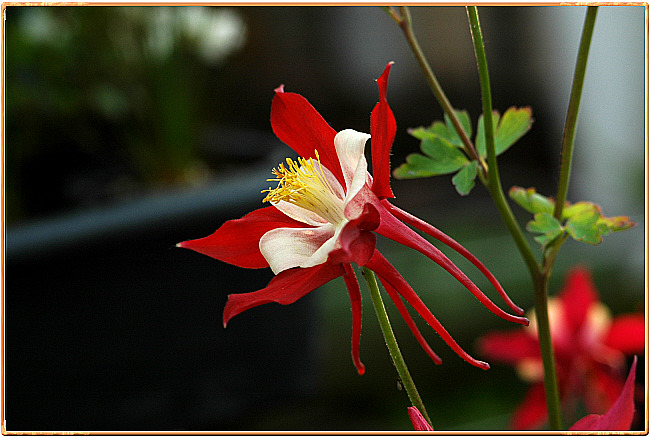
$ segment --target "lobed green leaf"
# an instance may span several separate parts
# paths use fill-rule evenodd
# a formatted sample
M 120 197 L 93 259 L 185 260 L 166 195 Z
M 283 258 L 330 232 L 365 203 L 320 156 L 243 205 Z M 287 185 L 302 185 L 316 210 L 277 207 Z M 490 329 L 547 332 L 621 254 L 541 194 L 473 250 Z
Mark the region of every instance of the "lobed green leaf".
M 539 242 L 540 244 L 545 245 L 549 243 L 562 234 L 564 230 L 560 222 L 548 212 L 540 212 L 535 214 L 534 215 L 534 220 L 528 223 L 526 229 L 531 232 L 543 234 L 534 238 Z
M 535 188 L 529 188 L 525 189 L 521 187 L 513 186 L 509 191 L 509 197 L 527 211 L 534 214 L 541 212 L 552 214 L 554 207 L 554 201 L 536 192 Z
M 452 179 L 452 183 L 453 183 L 457 191 L 461 195 L 467 195 L 472 190 L 475 185 L 475 179 L 477 175 L 478 167 L 478 161 L 472 161 L 463 166 L 463 167 Z
M 602 235 L 606 235 L 612 232 L 616 232 L 628 229 L 634 226 L 636 224 L 626 216 L 619 216 L 610 218 L 604 217 L 599 217 L 598 224 Z
M 448 140 L 454 145 L 461 148 L 463 147 L 463 143 L 448 115 L 445 112 L 444 117 L 447 130 L 446 139 Z M 472 132 L 472 127 L 470 118 L 468 112 L 465 110 L 453 110 L 459 120 L 460 123 L 468 138 L 471 138 Z
M 533 121 L 531 107 L 516 108 L 511 106 L 502 116 L 495 134 L 495 149 L 497 156 L 503 153 L 523 136 L 531 128 Z
M 464 166 L 469 161 L 461 154 L 456 160 L 452 157 L 448 156 L 444 159 L 434 159 L 420 154 L 415 153 L 407 156 L 406 162 L 394 170 L 393 174 L 396 179 L 407 179 L 427 177 L 451 173 L 456 171 Z M 443 156 L 438 157 L 443 158 Z
M 585 202 L 580 202 L 584 204 L 581 208 L 572 214 L 567 220 L 564 227 L 571 237 L 578 241 L 582 241 L 594 245 L 599 244 L 602 240 L 601 230 L 598 224 L 599 219 L 601 216 L 599 209 L 595 204 L 588 204 Z
M 476 136 L 475 143 L 476 148 L 478 153 L 482 158 L 487 156 L 485 136 L 484 119 L 483 113 L 481 114 L 478 119 Z M 496 132 L 500 115 L 498 111 L 494 110 L 492 114 L 493 128 L 493 132 Z
M 566 202 L 562 215 L 563 224 L 552 216 L 554 209 L 554 200 L 537 193 L 534 188 L 525 189 L 517 186 L 510 188 L 509 195 L 514 201 L 526 210 L 534 214 L 535 220 L 529 222 L 527 229 L 532 232 L 544 234 L 535 238 L 540 244 L 546 244 L 551 241 L 565 231 L 575 240 L 595 245 L 602 241 L 602 237 L 614 232 L 628 229 L 636 224 L 627 217 L 621 216 L 608 218 L 603 216 L 600 207 L 592 202 L 581 201 L 574 204 Z

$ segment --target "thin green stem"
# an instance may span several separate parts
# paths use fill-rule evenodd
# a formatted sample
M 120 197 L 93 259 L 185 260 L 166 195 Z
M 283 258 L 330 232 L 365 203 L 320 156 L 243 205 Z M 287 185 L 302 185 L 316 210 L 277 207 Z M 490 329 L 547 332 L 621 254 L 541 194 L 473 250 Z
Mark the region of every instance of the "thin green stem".
M 560 172 L 554 215 L 556 219 L 561 220 L 565 201 L 567 196 L 576 129 L 582 91 L 591 41 L 597 13 L 598 6 L 589 6 L 587 10 L 578 52 L 572 87 L 563 136 L 561 157 Z
M 545 386 L 550 425 L 552 429 L 558 430 L 562 429 L 558 386 L 548 313 L 548 282 L 559 249 L 566 239 L 566 235 L 558 239 L 545 249 L 542 262 L 538 263 L 511 210 L 501 185 L 497 164 L 492 116 L 492 107 L 490 86 L 487 62 L 477 8 L 468 6 L 467 11 L 475 49 L 481 89 L 486 140 L 487 163 L 480 157 L 471 141 L 467 136 L 425 57 L 413 32 L 409 9 L 403 5 L 398 12 L 396 8 L 390 7 L 384 8 L 401 28 L 425 76 L 434 95 L 451 121 L 463 143 L 467 155 L 481 164 L 481 171 L 479 177 L 490 193 L 530 272 L 534 286 L 535 306 L 539 339 L 545 375 Z M 560 172 L 554 215 L 560 221 L 567 196 L 577 121 L 589 50 L 598 7 L 588 7 L 580 44 L 563 138 Z
M 551 429 L 558 430 L 562 429 L 560 404 L 555 365 L 555 357 L 552 344 L 548 314 L 548 307 L 547 286 L 550 275 L 550 269 L 542 272 L 516 221 L 503 192 L 498 172 L 492 120 L 492 108 L 490 84 L 487 61 L 477 8 L 473 6 L 467 6 L 467 11 L 477 62 L 482 98 L 486 147 L 488 162 L 488 183 L 487 187 L 508 228 L 513 236 L 528 267 L 534 283 L 535 307 L 538 323 L 538 335 L 545 377 L 544 379 L 547 405 Z M 556 251 L 552 251 L 552 257 L 544 259 L 550 261 L 551 265 L 555 258 Z
M 548 294 L 547 290 L 549 275 L 540 275 L 534 285 L 535 312 L 537 321 L 537 333 L 541 352 L 544 371 L 544 383 L 549 421 L 549 425 L 552 430 L 563 430 L 562 426 L 561 407 L 555 365 L 553 346 L 551 339 L 550 324 L 548 312 Z
M 467 11 L 472 37 L 474 44 L 482 96 L 484 129 L 486 141 L 486 148 L 488 163 L 488 177 L 486 185 L 500 214 L 513 238 L 525 262 L 534 281 L 539 274 L 538 262 L 517 222 L 504 194 L 500 180 L 496 156 L 492 115 L 492 106 L 489 76 L 486 56 L 477 8 L 468 6 Z
M 388 12 L 401 28 L 410 46 L 415 57 L 423 72 L 431 90 L 444 111 L 450 119 L 464 146 L 464 150 L 471 159 L 479 162 L 482 170 L 479 174 L 483 181 L 487 169 L 484 160 L 480 158 L 472 142 L 462 127 L 460 121 L 456 115 L 449 100 L 446 96 L 424 54 L 421 49 L 412 27 L 412 22 L 408 6 L 401 6 L 399 15 L 392 7 Z
M 390 323 L 380 292 L 379 287 L 374 272 L 363 266 L 363 273 L 369 288 L 371 297 L 387 347 L 395 367 L 401 380 L 402 385 L 407 393 L 412 405 L 417 407 L 427 421 L 432 424 L 425 407 L 423 403 L 401 353 Z

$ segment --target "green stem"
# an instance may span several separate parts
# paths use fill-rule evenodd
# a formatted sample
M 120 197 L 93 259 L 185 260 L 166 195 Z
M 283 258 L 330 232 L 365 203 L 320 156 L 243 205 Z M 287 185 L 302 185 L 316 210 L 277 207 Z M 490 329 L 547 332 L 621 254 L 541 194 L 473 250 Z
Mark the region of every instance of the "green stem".
M 555 365 L 553 346 L 551 339 L 550 325 L 548 313 L 548 295 L 547 291 L 549 275 L 539 275 L 537 280 L 534 283 L 534 289 L 535 311 L 537 322 L 538 337 L 541 352 L 544 371 L 544 383 L 549 421 L 550 428 L 553 430 L 563 430 L 562 426 L 561 407 Z
M 528 268 L 533 280 L 539 275 L 538 263 L 522 231 L 517 222 L 504 194 L 500 180 L 496 156 L 492 115 L 492 106 L 489 76 L 486 56 L 478 14 L 476 7 L 467 7 L 467 12 L 470 24 L 470 28 L 475 48 L 482 97 L 484 129 L 486 140 L 486 148 L 488 164 L 488 177 L 486 186 L 491 195 L 496 206 L 515 242 Z
M 417 407 L 427 421 L 432 424 L 430 419 L 412 378 L 411 377 L 398 345 L 397 341 L 394 334 L 382 299 L 377 281 L 373 271 L 363 266 L 363 273 L 369 287 L 371 297 L 387 347 L 402 384 L 409 397 L 410 401 L 413 406 Z
M 443 109 L 450 119 L 464 146 L 464 150 L 471 159 L 478 161 L 481 165 L 482 170 L 479 174 L 483 180 L 487 169 L 485 163 L 478 154 L 473 144 L 462 127 L 460 121 L 456 115 L 450 102 L 441 87 L 421 48 L 413 31 L 410 12 L 407 6 L 401 6 L 399 16 L 393 8 L 387 11 L 401 28 L 409 44 L 416 59 L 424 73 L 426 79 L 435 97 Z
M 549 268 L 542 272 L 521 230 L 517 224 L 503 192 L 498 172 L 492 120 L 492 108 L 490 84 L 487 61 L 477 8 L 473 6 L 467 6 L 467 12 L 472 36 L 475 48 L 482 98 L 486 147 L 488 162 L 488 189 L 507 226 L 514 238 L 531 274 L 534 285 L 535 308 L 538 324 L 538 335 L 544 370 L 544 380 L 550 427 L 555 430 L 562 430 L 560 403 L 555 362 L 548 315 L 548 303 L 547 288 L 550 270 L 557 251 L 551 251 L 552 256 L 544 260 L 550 262 Z
M 563 136 L 561 158 L 559 182 L 554 212 L 554 217 L 560 221 L 562 217 L 562 213 L 567 196 L 576 129 L 583 85 L 587 62 L 598 6 L 588 6 L 579 47 L 569 104 L 565 124 Z

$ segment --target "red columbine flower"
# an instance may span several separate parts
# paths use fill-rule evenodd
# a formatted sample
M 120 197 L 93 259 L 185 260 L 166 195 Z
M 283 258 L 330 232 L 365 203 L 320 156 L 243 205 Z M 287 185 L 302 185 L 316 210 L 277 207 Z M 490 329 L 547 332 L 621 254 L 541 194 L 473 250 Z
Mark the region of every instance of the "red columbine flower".
M 387 82 L 391 64 L 388 65 L 378 81 L 380 99 L 371 114 L 370 135 L 352 130 L 334 131 L 306 99 L 297 94 L 284 92 L 283 85 L 276 89 L 271 110 L 271 123 L 276 136 L 301 156 L 296 162 L 289 158 L 273 172 L 277 187 L 262 191 L 271 206 L 253 211 L 240 219 L 228 221 L 209 237 L 182 242 L 177 245 L 244 268 L 270 267 L 276 275 L 266 288 L 254 292 L 229 295 L 223 317 L 224 326 L 237 314 L 259 305 L 271 302 L 289 305 L 334 278 L 343 277 L 350 296 L 353 318 L 352 341 L 352 357 L 359 374 L 363 374 L 365 368 L 358 358 L 362 315 L 360 290 L 351 262 L 367 267 L 375 272 L 421 346 L 436 363 L 442 362 L 425 341 L 403 303 L 402 297 L 412 306 L 457 354 L 472 364 L 482 368 L 489 368 L 489 364 L 473 359 L 455 342 L 399 273 L 376 249 L 376 233 L 419 251 L 443 267 L 467 288 L 492 312 L 507 320 L 527 325 L 528 319 L 504 312 L 485 296 L 443 253 L 406 225 L 403 221 L 443 242 L 470 260 L 486 275 L 510 307 L 521 316 L 524 312 L 512 302 L 492 274 L 473 256 L 455 241 L 432 226 L 392 205 L 386 199 L 391 197 L 389 156 L 396 129 L 395 120 L 386 98 Z M 368 172 L 364 152 L 366 141 L 372 137 L 372 177 Z
M 643 352 L 645 340 L 645 323 L 643 314 L 627 314 L 612 318 L 607 307 L 600 301 L 588 271 L 578 267 L 570 272 L 563 288 L 557 297 L 549 300 L 549 314 L 561 400 L 567 409 L 575 408 L 577 401 L 581 399 L 590 412 L 603 413 L 614 403 L 624 384 L 625 355 Z M 514 365 L 523 379 L 534 383 L 520 406 L 514 414 L 511 425 L 513 429 L 531 429 L 540 427 L 546 419 L 547 414 L 543 381 L 543 371 L 534 318 L 530 329 L 507 332 L 490 333 L 479 340 L 479 347 L 484 355 L 491 359 Z
M 635 356 L 629 373 L 622 390 L 619 396 L 610 409 L 604 414 L 591 414 L 581 419 L 568 429 L 570 431 L 629 431 L 633 420 L 635 409 L 634 403 L 635 379 L 636 373 L 637 357 Z
M 413 426 L 415 431 L 434 431 L 433 427 L 428 423 L 417 407 L 413 406 L 408 408 L 408 414 Z

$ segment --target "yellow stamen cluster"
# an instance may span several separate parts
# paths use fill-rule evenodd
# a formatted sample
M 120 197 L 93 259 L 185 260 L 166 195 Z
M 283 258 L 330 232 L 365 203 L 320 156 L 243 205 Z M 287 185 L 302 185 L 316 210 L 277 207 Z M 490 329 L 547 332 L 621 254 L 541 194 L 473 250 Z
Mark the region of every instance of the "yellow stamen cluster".
M 304 208 L 317 214 L 331 223 L 336 224 L 344 218 L 343 209 L 343 200 L 336 195 L 331 185 L 327 180 L 317 152 L 315 151 L 316 159 L 306 159 L 299 157 L 297 162 L 290 158 L 286 159 L 287 166 L 281 163 L 271 172 L 277 177 L 266 180 L 278 182 L 278 187 L 261 191 L 268 194 L 262 201 L 274 203 L 285 201 Z

